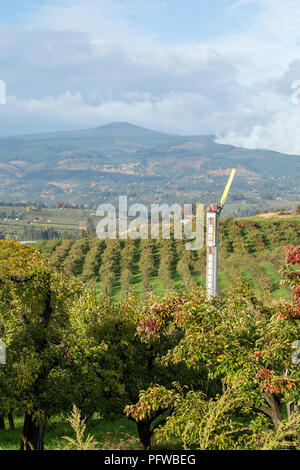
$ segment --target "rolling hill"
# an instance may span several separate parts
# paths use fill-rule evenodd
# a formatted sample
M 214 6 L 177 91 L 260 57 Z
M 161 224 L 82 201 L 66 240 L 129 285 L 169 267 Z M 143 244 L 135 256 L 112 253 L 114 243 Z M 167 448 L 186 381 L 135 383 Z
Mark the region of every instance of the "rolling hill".
M 300 156 L 287 155 L 265 150 L 249 150 L 216 143 L 213 135 L 198 135 L 182 136 L 163 133 L 146 129 L 127 123 L 113 123 L 92 129 L 0 138 L 0 200 L 42 202 L 53 206 L 57 200 L 62 200 L 74 205 L 96 206 L 104 201 L 114 202 L 120 194 L 127 194 L 132 200 L 145 203 L 160 202 L 211 202 L 220 196 L 227 177 L 232 167 L 237 168 L 237 175 L 230 196 L 232 203 L 227 209 L 227 215 L 236 211 L 241 215 L 252 215 L 256 209 L 290 207 L 294 207 L 299 199 Z

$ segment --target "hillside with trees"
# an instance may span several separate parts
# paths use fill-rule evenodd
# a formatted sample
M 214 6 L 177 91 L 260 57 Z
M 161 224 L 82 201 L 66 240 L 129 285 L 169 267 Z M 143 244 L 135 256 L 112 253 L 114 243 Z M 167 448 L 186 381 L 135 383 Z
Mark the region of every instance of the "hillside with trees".
M 148 204 L 152 203 L 171 202 L 185 203 L 199 201 L 210 203 L 217 201 L 232 167 L 236 168 L 239 177 L 235 182 L 226 209 L 228 215 L 246 216 L 255 214 L 256 210 L 288 208 L 294 208 L 299 200 L 298 175 L 300 171 L 300 157 L 261 149 L 251 150 L 216 143 L 215 135 L 173 135 L 147 129 L 124 122 L 112 123 L 91 129 L 0 138 L 0 175 L 3 181 L 0 191 L 0 199 L 12 202 L 29 201 L 33 203 L 43 203 L 53 207 L 58 203 L 78 205 L 86 205 L 90 208 L 96 208 L 99 204 L 109 201 L 116 204 L 121 191 L 135 202 Z
M 153 292 L 159 296 L 172 291 L 205 285 L 205 273 L 206 247 L 198 251 L 186 251 L 185 240 L 130 240 L 101 240 L 94 238 L 84 238 L 80 240 L 45 240 L 34 244 L 54 267 L 63 268 L 66 272 L 91 285 L 96 285 L 99 290 L 119 300 L 133 290 L 142 298 Z M 219 260 L 219 279 L 220 291 L 224 292 L 239 279 L 248 284 L 258 296 L 270 293 L 275 298 L 285 297 L 289 299 L 290 291 L 280 284 L 279 270 L 284 261 L 284 256 L 282 248 L 285 244 L 300 244 L 300 219 L 277 220 L 258 218 L 254 220 L 242 219 L 236 220 L 228 218 L 222 221 L 220 227 Z

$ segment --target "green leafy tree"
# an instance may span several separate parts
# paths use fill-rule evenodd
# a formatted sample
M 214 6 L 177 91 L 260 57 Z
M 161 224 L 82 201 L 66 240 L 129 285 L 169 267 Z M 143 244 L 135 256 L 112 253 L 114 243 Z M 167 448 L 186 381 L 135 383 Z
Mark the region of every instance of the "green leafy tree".
M 21 449 L 43 449 L 43 438 L 46 421 L 52 415 L 65 409 L 65 374 L 68 358 L 65 353 L 64 341 L 69 325 L 69 313 L 70 307 L 80 294 L 80 286 L 76 281 L 57 271 L 33 248 L 13 242 L 0 242 L 0 331 L 7 348 L 7 362 L 0 370 L 1 398 L 1 406 L 6 412 L 25 412 Z
M 241 284 L 233 288 L 224 295 L 215 299 L 207 300 L 205 292 L 200 290 L 184 304 L 181 310 L 181 322 L 184 326 L 185 334 L 181 340 L 163 359 L 163 364 L 186 364 L 197 376 L 204 367 L 208 370 L 208 383 L 205 392 L 189 389 L 179 396 L 177 388 L 157 389 L 155 395 L 152 387 L 142 396 L 138 405 L 139 413 L 144 412 L 151 401 L 151 408 L 156 409 L 161 401 L 167 406 L 166 397 L 169 397 L 172 412 L 164 425 L 159 427 L 157 436 L 163 439 L 184 436 L 185 447 L 197 446 L 202 449 L 247 448 L 288 448 L 297 446 L 297 428 L 300 423 L 297 414 L 300 399 L 299 386 L 299 366 L 293 363 L 293 342 L 300 337 L 298 288 L 299 282 L 299 273 L 296 267 L 299 262 L 299 249 L 288 247 L 286 257 L 287 264 L 283 271 L 294 291 L 294 300 L 292 304 L 265 303 L 257 298 L 249 287 Z M 224 389 L 211 399 L 211 380 L 222 380 Z M 268 439 L 268 433 L 274 437 Z
M 153 249 L 154 251 L 154 244 L 153 240 L 141 240 L 140 245 L 141 253 L 140 255 L 139 266 L 142 277 L 143 286 L 145 294 L 149 290 L 150 286 L 150 281 L 151 277 L 155 274 L 155 263 Z
M 85 282 L 92 280 L 97 281 L 99 276 L 99 268 L 101 261 L 101 255 L 103 251 L 104 246 L 104 242 L 98 238 L 94 238 L 89 241 L 89 250 L 85 257 L 81 277 L 82 281 Z
M 136 332 L 141 342 L 144 346 L 143 354 L 140 357 L 146 371 L 146 376 L 140 385 L 140 390 L 146 390 L 150 385 L 159 383 L 166 390 L 175 380 L 198 389 L 205 389 L 207 378 L 205 368 L 202 368 L 197 376 L 183 363 L 179 364 L 164 363 L 160 360 L 168 351 L 178 345 L 184 334 L 182 327 L 183 315 L 183 308 L 188 299 L 172 295 L 168 295 L 159 301 L 152 302 L 142 310 L 136 328 Z M 151 438 L 157 426 L 162 424 L 172 411 L 172 406 L 163 397 L 159 404 L 152 405 L 147 396 L 146 403 L 143 398 L 147 392 L 142 391 L 139 395 L 138 400 L 124 409 L 125 413 L 128 417 L 136 422 L 141 444 L 144 449 L 149 450 L 151 446 Z M 155 394 L 155 389 L 149 393 Z

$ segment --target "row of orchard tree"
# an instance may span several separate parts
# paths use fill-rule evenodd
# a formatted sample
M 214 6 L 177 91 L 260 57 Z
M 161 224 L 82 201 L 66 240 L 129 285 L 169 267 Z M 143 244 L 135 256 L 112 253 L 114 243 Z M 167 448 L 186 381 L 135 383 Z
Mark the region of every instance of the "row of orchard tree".
M 168 240 L 102 240 L 95 238 L 85 238 L 78 240 L 61 240 L 42 241 L 37 244 L 42 253 L 50 258 L 51 264 L 56 267 L 62 267 L 71 274 L 90 284 L 99 282 L 103 292 L 116 298 L 125 297 L 132 286 L 136 286 L 138 292 L 148 293 L 150 289 L 168 291 L 176 286 L 185 286 L 189 288 L 193 285 L 204 283 L 205 269 L 205 248 L 198 251 L 186 251 L 185 240 L 174 240 L 173 236 Z M 267 221 L 257 222 L 249 220 L 241 221 L 226 219 L 221 224 L 219 250 L 219 270 L 221 278 L 220 286 L 223 290 L 238 277 L 250 283 L 256 292 L 265 293 L 270 290 L 275 296 L 284 295 L 289 296 L 289 292 L 283 288 L 279 292 L 278 285 L 279 278 L 278 271 L 284 260 L 282 247 L 286 242 L 299 244 L 299 222 L 286 220 L 272 223 Z
M 43 449 L 48 418 L 59 413 L 69 413 L 74 403 L 88 420 L 96 411 L 109 420 L 123 413 L 136 422 L 143 449 L 150 449 L 152 436 L 161 441 L 177 438 L 187 448 L 212 449 L 284 449 L 297 447 L 297 432 L 299 428 L 299 368 L 293 343 L 300 338 L 300 248 L 288 247 L 282 276 L 294 293 L 293 302 L 264 304 L 246 285 L 237 285 L 221 297 L 208 301 L 203 290 L 193 286 L 182 294 L 172 293 L 159 300 L 150 296 L 141 303 L 128 289 L 128 276 L 134 262 L 134 250 L 129 243 L 122 257 L 113 250 L 94 244 L 95 255 L 103 249 L 103 279 L 108 276 L 115 262 L 120 263 L 123 289 L 128 291 L 126 301 L 114 304 L 107 295 L 100 295 L 94 287 L 88 288 L 77 279 L 56 268 L 31 247 L 12 242 L 0 242 L 0 338 L 5 341 L 7 350 L 6 364 L 0 366 L 0 416 L 25 415 L 20 445 L 21 449 Z M 169 283 L 167 268 L 171 266 L 176 246 L 167 242 L 159 268 L 164 282 Z M 150 241 L 145 248 L 144 283 L 153 268 L 150 260 L 153 247 Z M 192 255 L 183 255 L 180 270 L 185 274 Z

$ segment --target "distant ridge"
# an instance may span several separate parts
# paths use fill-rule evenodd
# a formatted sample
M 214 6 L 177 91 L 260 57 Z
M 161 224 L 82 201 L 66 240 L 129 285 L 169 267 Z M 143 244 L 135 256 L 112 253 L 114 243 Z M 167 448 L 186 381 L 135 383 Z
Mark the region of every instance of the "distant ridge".
M 114 200 L 121 191 L 125 194 L 130 194 L 134 201 L 166 201 L 213 200 L 219 196 L 219 187 L 223 186 L 227 176 L 233 167 L 237 169 L 232 196 L 240 204 L 244 204 L 242 215 L 248 215 L 250 208 L 263 208 L 266 200 L 267 207 L 277 208 L 276 200 L 295 201 L 300 200 L 299 189 L 300 157 L 287 155 L 267 150 L 252 150 L 216 143 L 214 135 L 176 135 L 149 129 L 127 122 L 111 122 L 94 128 L 17 136 L 0 139 L 0 200 L 18 201 L 22 200 L 41 201 L 52 205 L 57 200 L 64 200 L 73 204 L 97 205 L 100 200 Z
M 96 127 L 73 130 L 52 131 L 39 133 L 21 134 L 0 137 L 0 141 L 2 140 L 19 139 L 36 139 L 46 138 L 66 136 L 84 135 L 88 135 L 97 132 L 103 133 L 104 132 L 115 133 L 119 134 L 124 132 L 129 134 L 132 133 L 139 134 L 137 133 L 152 135 L 150 134 L 154 134 L 163 136 L 167 136 L 175 138 L 190 137 L 200 137 L 198 136 L 190 135 L 184 136 L 186 135 L 175 134 L 147 128 L 127 122 L 119 121 L 121 122 L 112 122 L 101 125 Z M 215 139 L 215 135 L 204 135 L 208 138 Z

